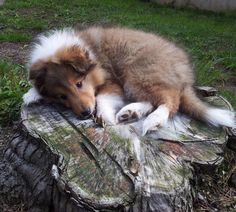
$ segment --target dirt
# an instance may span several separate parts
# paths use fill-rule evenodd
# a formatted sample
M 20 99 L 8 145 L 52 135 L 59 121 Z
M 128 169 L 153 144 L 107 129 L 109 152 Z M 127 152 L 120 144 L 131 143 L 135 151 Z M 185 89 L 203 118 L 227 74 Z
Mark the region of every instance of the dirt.
M 224 160 L 222 164 L 217 169 L 209 170 L 197 170 L 196 188 L 197 194 L 196 201 L 194 207 L 196 212 L 210 211 L 229 212 L 236 212 L 236 190 L 230 183 L 230 178 L 236 170 L 236 153 L 232 151 L 225 147 L 224 156 Z
M 17 201 L 17 203 L 15 203 L 11 201 L 7 200 L 7 198 L 3 197 L 5 198 L 1 198 L 1 195 L 0 198 L 0 211 L 3 212 L 25 212 L 27 211 L 23 208 L 26 207 L 23 205 L 25 204 Z
M 27 57 L 29 50 L 29 44 L 23 43 L 5 42 L 1 42 L 0 47 L 0 58 L 8 60 L 16 64 L 18 64 L 25 65 L 27 61 Z

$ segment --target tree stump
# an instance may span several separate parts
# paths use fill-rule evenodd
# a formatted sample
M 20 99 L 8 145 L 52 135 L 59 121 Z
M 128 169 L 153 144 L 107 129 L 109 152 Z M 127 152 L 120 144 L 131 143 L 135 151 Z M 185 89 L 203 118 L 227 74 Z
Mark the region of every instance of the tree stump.
M 11 166 L 23 180 L 27 188 L 29 204 L 32 211 L 150 211 L 193 211 L 193 201 L 195 197 L 194 186 L 191 182 L 195 173 L 193 166 L 202 168 L 217 167 L 222 161 L 222 151 L 227 138 L 225 130 L 213 127 L 180 114 L 170 120 L 168 126 L 148 134 L 144 137 L 140 136 L 139 129 L 143 120 L 131 123 L 114 126 L 101 127 L 92 120 L 80 120 L 69 110 L 59 105 L 48 105 L 44 103 L 40 103 L 29 106 L 22 105 L 22 123 L 23 129 L 13 138 L 5 152 L 5 158 Z M 204 97 L 205 101 L 217 106 L 231 108 L 227 101 L 213 92 L 208 92 L 204 89 L 198 88 L 205 96 L 209 94 L 214 96 Z

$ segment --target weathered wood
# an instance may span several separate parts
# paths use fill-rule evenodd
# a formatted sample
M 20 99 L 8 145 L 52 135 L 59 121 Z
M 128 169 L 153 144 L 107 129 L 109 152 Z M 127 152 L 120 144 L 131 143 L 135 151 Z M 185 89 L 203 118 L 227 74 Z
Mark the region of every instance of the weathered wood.
M 41 103 L 22 107 L 22 123 L 27 133 L 22 137 L 13 139 L 6 151 L 5 157 L 16 171 L 20 173 L 31 189 L 32 196 L 38 209 L 60 211 L 93 211 L 97 210 L 108 211 L 193 211 L 192 204 L 194 197 L 194 190 L 190 183 L 194 171 L 191 165 L 193 163 L 197 166 L 218 166 L 222 160 L 222 146 L 226 140 L 226 134 L 224 130 L 212 127 L 180 114 L 170 121 L 167 127 L 151 133 L 144 137 L 140 136 L 140 127 L 143 120 L 136 122 L 102 128 L 92 120 L 80 120 L 70 111 L 58 105 L 48 105 Z M 212 104 L 229 108 L 227 101 L 217 96 L 212 96 L 204 99 Z
M 200 96 L 201 95 L 203 97 L 215 96 L 217 93 L 217 89 L 213 88 L 214 87 L 204 86 L 196 86 L 196 90 Z

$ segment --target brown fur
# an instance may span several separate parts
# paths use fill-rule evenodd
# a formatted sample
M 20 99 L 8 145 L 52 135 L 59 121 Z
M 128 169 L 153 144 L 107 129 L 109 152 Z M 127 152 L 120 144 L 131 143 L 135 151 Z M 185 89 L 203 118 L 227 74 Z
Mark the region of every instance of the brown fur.
M 183 96 L 183 91 L 188 90 L 193 91 L 192 87 L 194 80 L 193 71 L 189 63 L 188 57 L 184 51 L 168 41 L 156 35 L 139 31 L 121 28 L 98 28 L 94 27 L 78 33 L 82 38 L 82 39 L 86 41 L 108 74 L 109 72 L 108 78 L 110 78 L 123 87 L 126 97 L 135 101 L 146 101 L 150 102 L 156 107 L 161 104 L 165 104 L 169 107 L 171 116 L 175 114 L 179 109 L 180 101 L 185 99 Z M 190 102 L 184 101 L 185 105 L 190 104 Z
M 73 109 L 78 115 L 85 107 L 95 108 L 95 93 L 115 93 L 121 95 L 125 95 L 127 99 L 135 101 L 147 101 L 151 103 L 156 107 L 161 104 L 165 104 L 169 108 L 171 117 L 177 112 L 180 106 L 186 111 L 195 115 L 202 116 L 205 108 L 204 104 L 196 97 L 192 88 L 194 80 L 193 71 L 189 62 L 188 57 L 184 51 L 168 41 L 157 35 L 129 29 L 121 28 L 112 28 L 93 27 L 77 32 L 78 36 L 85 42 L 96 57 L 96 61 L 93 60 L 86 51 L 76 46 L 59 49 L 54 58 L 50 58 L 46 61 L 40 61 L 31 67 L 30 78 L 35 80 L 35 85 L 43 95 L 43 88 L 47 90 L 46 96 L 58 98 L 62 94 L 68 95 L 68 99 L 60 102 Z M 84 81 L 82 89 L 77 89 L 75 85 L 80 80 Z M 192 102 L 197 102 L 196 113 L 192 109 Z
M 78 70 L 85 69 L 81 72 L 76 72 L 74 66 L 72 66 L 67 62 L 58 63 L 52 62 L 38 61 L 40 62 L 31 67 L 30 75 L 30 79 L 33 80 L 36 87 L 41 95 L 48 101 L 60 102 L 66 106 L 72 108 L 76 114 L 80 115 L 83 110 L 90 108 L 92 112 L 95 108 L 95 97 L 96 87 L 104 83 L 103 73 L 97 68 L 93 66 L 90 71 L 84 67 L 91 67 L 87 64 L 83 65 L 85 66 L 80 65 Z M 75 84 L 82 81 L 82 88 L 78 89 Z M 65 53 L 62 58 L 65 59 Z

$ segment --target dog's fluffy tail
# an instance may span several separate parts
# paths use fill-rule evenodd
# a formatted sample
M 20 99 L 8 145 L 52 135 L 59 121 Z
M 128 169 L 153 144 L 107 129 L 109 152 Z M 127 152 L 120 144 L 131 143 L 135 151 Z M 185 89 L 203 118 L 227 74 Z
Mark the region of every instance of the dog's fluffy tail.
M 184 89 L 184 90 L 181 97 L 181 104 L 180 106 L 183 111 L 192 116 L 201 120 L 203 120 L 215 126 L 221 126 L 232 127 L 232 128 L 236 127 L 236 122 L 235 113 L 231 111 L 224 109 L 222 109 L 211 107 L 201 101 L 196 95 L 192 87 L 188 87 Z

